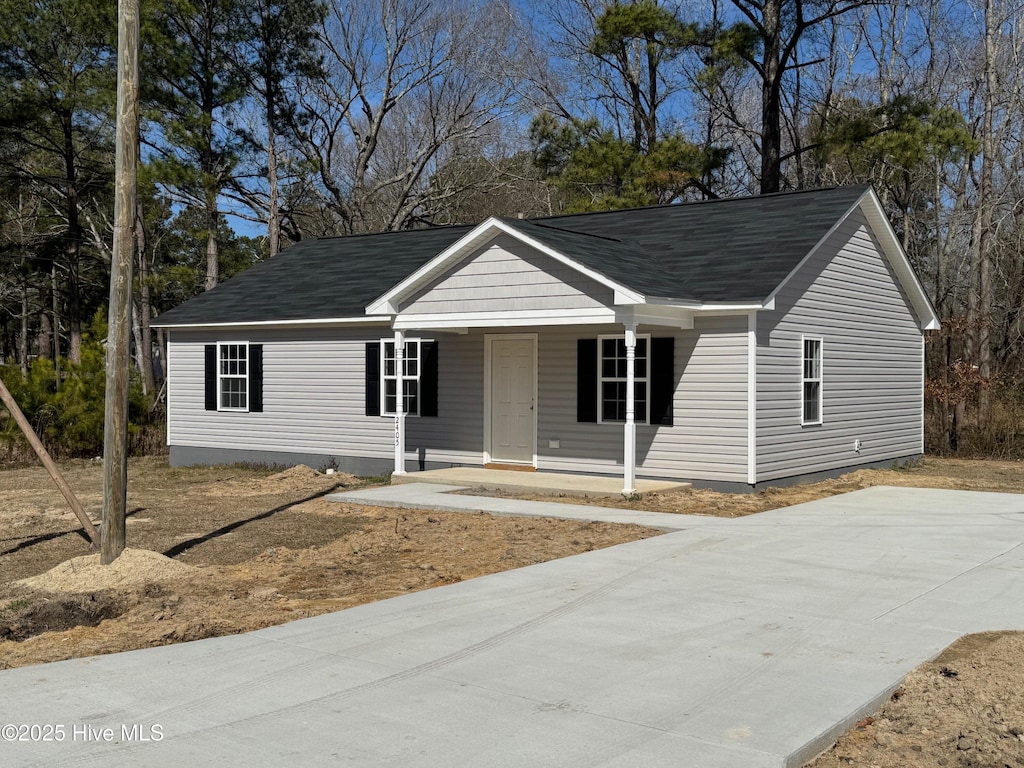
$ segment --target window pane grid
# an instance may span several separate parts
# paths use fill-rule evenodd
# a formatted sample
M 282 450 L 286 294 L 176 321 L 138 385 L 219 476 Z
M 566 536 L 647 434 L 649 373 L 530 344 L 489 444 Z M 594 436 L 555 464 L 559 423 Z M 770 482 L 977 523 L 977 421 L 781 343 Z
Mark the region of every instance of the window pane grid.
M 599 379 L 599 397 L 602 422 L 626 422 L 626 389 L 627 365 L 625 337 L 601 337 L 600 342 Z M 634 419 L 636 423 L 647 423 L 647 415 L 648 337 L 638 337 L 636 342 L 634 366 Z
M 822 422 L 822 339 L 806 338 L 803 340 L 802 359 L 802 423 L 807 424 L 817 424 Z
M 402 371 L 404 413 L 418 416 L 419 393 L 418 389 L 420 366 L 419 362 L 420 340 L 406 340 L 404 348 Z M 383 392 L 382 415 L 395 415 L 397 410 L 397 402 L 398 380 L 394 341 L 384 341 L 382 345 L 383 365 Z
M 219 400 L 219 408 L 226 410 L 246 410 L 248 406 L 248 345 L 232 343 L 219 345 L 218 360 L 218 368 L 219 380 L 218 384 Z

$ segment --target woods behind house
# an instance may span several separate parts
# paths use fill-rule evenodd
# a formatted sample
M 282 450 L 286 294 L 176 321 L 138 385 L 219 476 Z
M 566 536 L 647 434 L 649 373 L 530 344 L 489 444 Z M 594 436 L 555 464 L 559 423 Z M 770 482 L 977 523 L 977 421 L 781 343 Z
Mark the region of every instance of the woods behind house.
M 530 216 L 686 201 L 866 182 L 873 183 L 944 324 L 927 342 L 926 415 L 928 450 L 966 455 L 1024 456 L 1024 222 L 1024 31 L 1017 8 L 1001 0 L 715 0 L 699 3 L 556 0 L 540 3 L 487 0 L 143 0 L 142 65 L 143 126 L 133 311 L 133 443 L 138 452 L 160 446 L 164 339 L 150 325 L 161 312 L 305 238 L 479 221 L 489 215 Z M 0 0 L 0 340 L 1 376 L 57 455 L 94 455 L 102 444 L 103 324 L 112 241 L 116 3 L 111 0 Z M 0 435 L 15 454 L 19 443 L 13 424 L 4 419 Z

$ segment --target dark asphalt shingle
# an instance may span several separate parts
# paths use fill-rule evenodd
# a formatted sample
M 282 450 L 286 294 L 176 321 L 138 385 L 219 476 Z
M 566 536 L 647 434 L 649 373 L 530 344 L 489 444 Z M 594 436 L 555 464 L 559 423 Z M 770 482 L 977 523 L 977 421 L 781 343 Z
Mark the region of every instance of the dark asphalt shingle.
M 707 302 L 743 302 L 764 300 L 868 189 L 865 185 L 840 188 L 616 211 L 505 221 L 504 223 L 621 284 L 647 296 Z M 304 241 L 157 318 L 160 325 L 303 320 L 365 316 L 365 307 L 472 229 L 469 225 Z

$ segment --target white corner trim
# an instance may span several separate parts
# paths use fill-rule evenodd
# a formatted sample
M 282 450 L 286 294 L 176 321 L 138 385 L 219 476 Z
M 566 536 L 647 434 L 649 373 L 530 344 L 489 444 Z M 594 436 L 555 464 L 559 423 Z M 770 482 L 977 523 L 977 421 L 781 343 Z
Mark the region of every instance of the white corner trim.
M 926 343 L 923 334 L 921 340 L 920 352 L 921 356 L 920 375 L 920 453 L 923 455 L 925 451 L 925 406 L 924 393 L 926 381 L 925 375 L 926 353 Z
M 747 483 L 752 486 L 756 485 L 757 479 L 757 363 L 757 311 L 750 311 L 747 316 L 748 320 L 747 343 Z
M 163 358 L 162 358 L 165 387 L 165 408 L 166 412 L 165 421 L 165 440 L 168 447 L 171 445 L 171 435 L 172 413 L 171 409 L 172 397 L 171 360 L 172 336 L 171 329 L 166 332 L 166 348 L 161 350 Z
M 569 267 L 614 291 L 616 303 L 629 304 L 642 304 L 646 300 L 642 294 L 619 283 L 569 257 L 492 216 L 483 222 L 381 296 L 368 304 L 365 311 L 369 315 L 394 313 L 403 298 L 422 287 L 473 250 L 482 246 L 500 234 L 505 234 Z

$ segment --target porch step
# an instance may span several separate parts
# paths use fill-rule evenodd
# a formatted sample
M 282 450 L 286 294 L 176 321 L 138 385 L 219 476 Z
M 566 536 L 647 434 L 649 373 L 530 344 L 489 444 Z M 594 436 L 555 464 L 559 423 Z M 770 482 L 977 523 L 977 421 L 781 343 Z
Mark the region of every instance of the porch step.
M 457 467 L 415 472 L 392 476 L 392 484 L 414 483 L 419 482 L 550 495 L 590 496 L 616 497 L 622 494 L 622 479 L 618 477 L 541 472 L 523 472 L 518 470 L 492 469 L 480 467 Z M 689 487 L 689 483 L 673 481 L 638 479 L 636 483 L 638 492 L 645 493 L 674 491 Z

